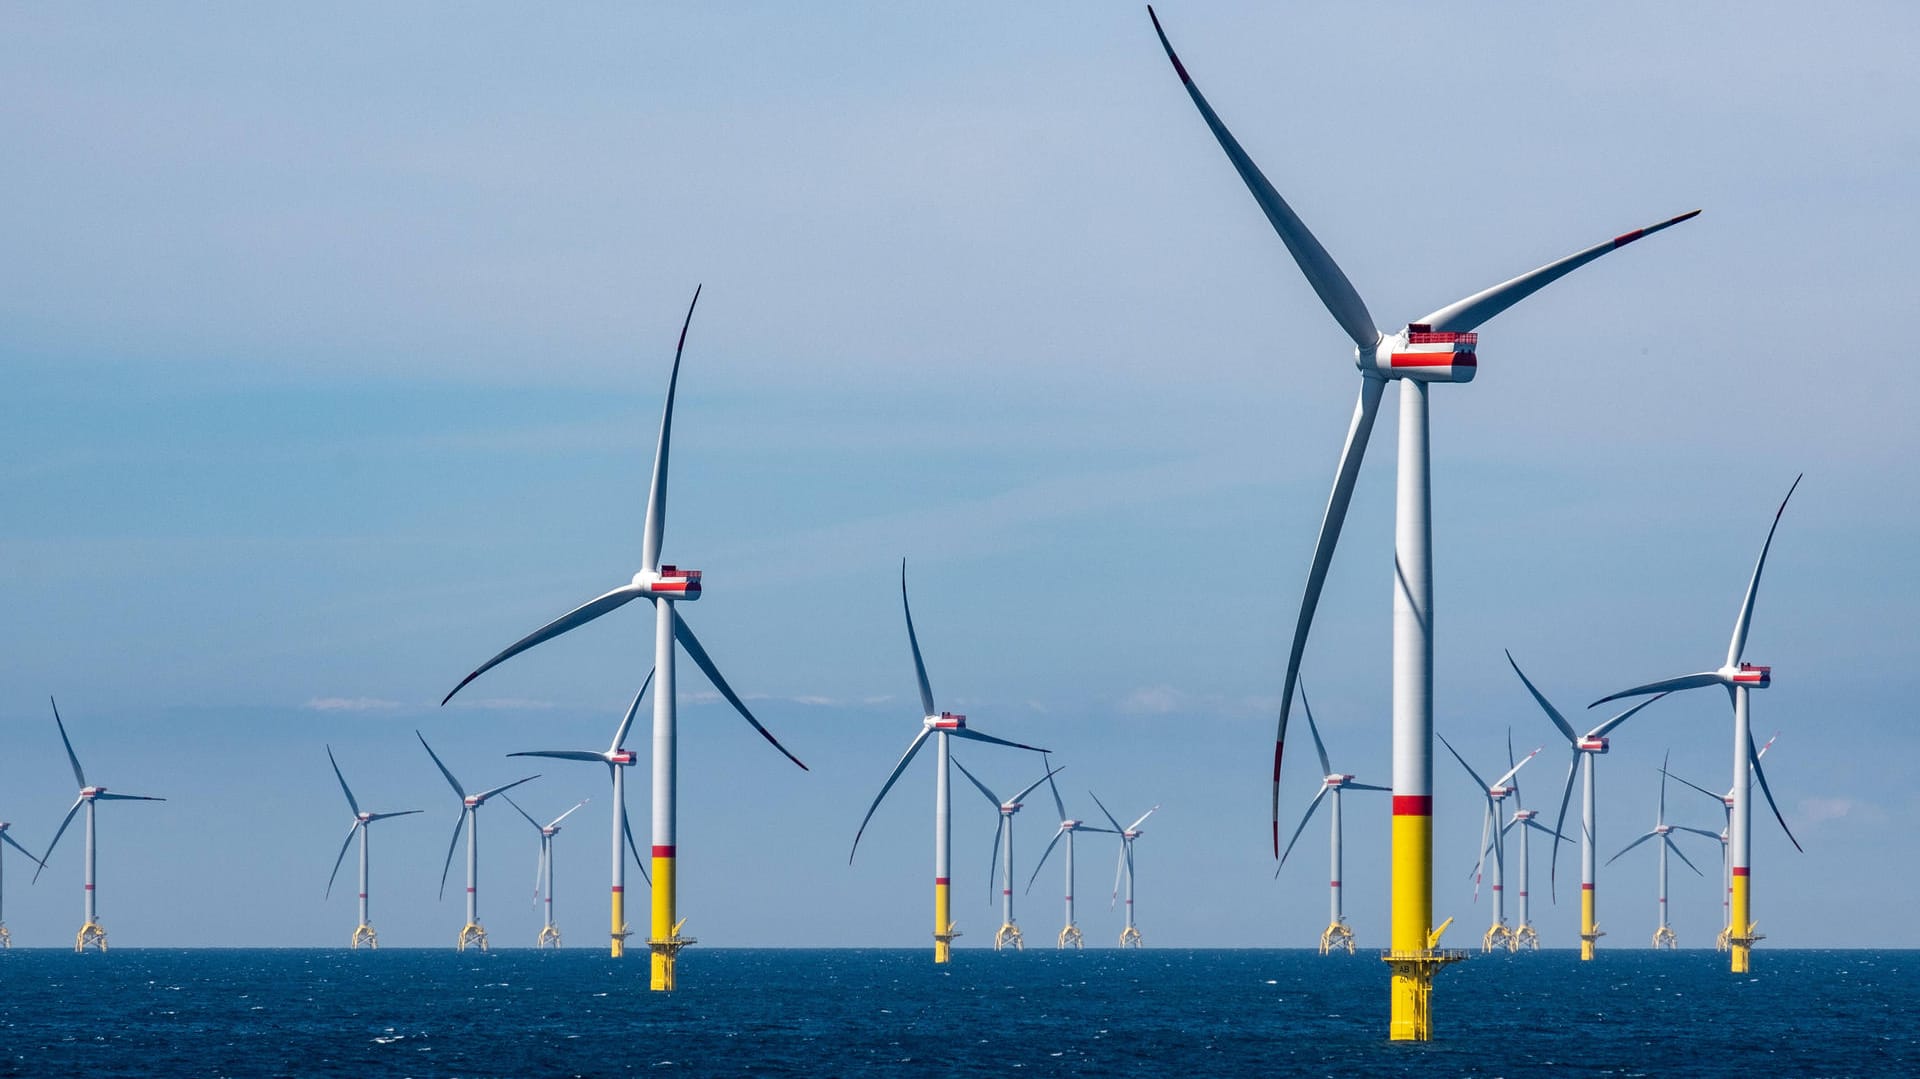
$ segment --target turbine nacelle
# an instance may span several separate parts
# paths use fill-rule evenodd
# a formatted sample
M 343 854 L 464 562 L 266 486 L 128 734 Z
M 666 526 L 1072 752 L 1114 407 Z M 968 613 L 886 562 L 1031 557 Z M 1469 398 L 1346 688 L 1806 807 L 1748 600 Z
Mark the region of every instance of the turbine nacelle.
M 1367 376 L 1388 379 L 1412 379 L 1425 382 L 1467 383 L 1477 375 L 1477 334 L 1472 332 L 1435 332 L 1425 323 L 1414 323 L 1394 335 L 1381 335 L 1370 356 L 1362 349 L 1356 349 L 1356 363 Z
M 484 804 L 485 798 L 473 795 L 463 796 L 463 805 L 467 808 L 477 808 Z
M 374 814 L 367 812 L 358 812 L 355 816 L 356 821 L 361 824 L 367 824 L 372 822 Z
M 1076 830 L 1086 822 L 1076 819 L 1062 820 L 1060 827 L 1062 831 L 1069 832 Z
M 1652 830 L 1652 834 L 1659 836 L 1665 836 L 1669 834 L 1674 830 L 1674 826 L 1662 824 L 1657 826 Z
M 702 592 L 702 571 L 682 569 L 673 565 L 662 565 L 658 572 L 641 571 L 632 577 L 632 586 L 650 596 L 687 601 L 697 600 Z
M 1496 786 L 1488 788 L 1487 794 L 1490 799 L 1497 803 L 1515 792 L 1516 788 L 1511 785 L 1505 785 L 1503 786 Z
M 1004 816 L 1010 817 L 1015 814 L 1023 807 L 1023 803 L 1013 802 L 1008 803 L 1004 803 L 999 807 L 1000 813 Z
M 1609 752 L 1610 740 L 1605 737 L 1586 736 L 1580 739 L 1575 744 L 1575 749 L 1580 752 L 1603 754 Z
M 1514 820 L 1522 823 L 1534 820 L 1538 815 L 1538 810 L 1533 810 L 1521 809 L 1514 812 Z
M 103 786 L 89 786 L 81 789 L 79 793 L 79 797 L 84 800 L 90 801 L 96 798 L 98 795 L 106 793 L 108 789 Z
M 606 754 L 605 759 L 610 765 L 631 766 L 637 762 L 637 756 L 633 751 L 625 749 L 617 749 Z
M 1337 790 L 1353 782 L 1357 777 L 1352 774 L 1342 774 L 1334 773 L 1324 777 L 1323 784 L 1328 789 Z
M 924 726 L 930 730 L 947 731 L 966 729 L 966 716 L 962 714 L 955 714 L 948 712 L 943 712 L 936 716 L 930 715 L 923 718 Z
M 1719 672 L 1729 685 L 1746 687 L 1752 689 L 1766 689 L 1771 683 L 1770 666 L 1763 666 L 1743 662 L 1736 667 L 1724 668 Z

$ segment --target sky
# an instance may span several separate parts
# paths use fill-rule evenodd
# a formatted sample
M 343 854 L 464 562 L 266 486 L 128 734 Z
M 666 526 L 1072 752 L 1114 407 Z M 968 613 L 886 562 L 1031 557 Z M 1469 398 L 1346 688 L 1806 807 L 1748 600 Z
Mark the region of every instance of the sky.
M 421 730 L 470 788 L 528 775 L 511 750 L 603 746 L 652 659 L 646 612 L 625 610 L 495 669 L 443 709 L 439 698 L 486 656 L 637 570 L 647 477 L 674 337 L 696 283 L 704 286 L 679 387 L 665 558 L 706 571 L 706 596 L 683 612 L 727 677 L 810 772 L 773 753 L 682 663 L 681 911 L 703 946 L 926 946 L 930 929 L 931 760 L 915 762 L 847 863 L 858 820 L 920 721 L 897 589 L 904 557 L 936 699 L 984 732 L 1050 748 L 1074 814 L 1158 812 L 1139 843 L 1139 922 L 1150 946 L 1312 947 L 1326 921 L 1325 823 L 1312 825 L 1277 880 L 1268 844 L 1269 748 L 1293 617 L 1356 386 L 1350 351 L 1181 90 L 1139 6 L 1076 3 L 952 8 L 352 6 L 328 14 L 247 4 L 155 12 L 79 5 L 0 10 L 0 371 L 0 821 L 39 852 L 74 796 L 47 700 L 56 695 L 90 781 L 169 800 L 102 807 L 100 911 L 114 946 L 344 945 L 354 921 L 349 882 L 322 896 L 350 816 L 325 759 L 330 744 L 364 805 L 427 812 L 376 827 L 373 919 L 388 946 L 451 946 L 462 912 L 435 894 L 457 803 L 414 737 Z M 1756 813 L 1754 908 L 1768 947 L 1915 947 L 1910 724 L 1903 677 L 1916 601 L 1916 383 L 1860 348 L 1913 312 L 1918 14 L 1906 5 L 1614 5 L 1584 12 L 1505 3 L 1442 16 L 1417 5 L 1199 5 L 1157 9 L 1188 70 L 1387 326 L 1607 237 L 1699 207 L 1701 217 L 1586 267 L 1484 326 L 1476 381 L 1432 390 L 1437 725 L 1485 776 L 1541 744 L 1520 780 L 1528 804 L 1553 809 L 1568 755 L 1503 658 L 1507 648 L 1567 714 L 1624 685 L 1716 666 L 1777 501 L 1805 473 L 1776 537 L 1747 652 L 1776 676 L 1753 706 L 1773 788 L 1806 853 Z M 1307 651 L 1304 675 L 1336 769 L 1387 783 L 1394 405 L 1385 407 Z M 1599 772 L 1603 858 L 1653 824 L 1660 762 L 1713 790 L 1728 785 L 1731 716 L 1717 693 L 1669 698 L 1620 728 Z M 590 796 L 557 843 L 559 921 L 573 946 L 603 940 L 607 793 L 598 770 L 550 760 L 520 802 L 543 820 Z M 498 947 L 533 943 L 534 830 L 498 803 L 483 810 L 481 914 Z M 1436 914 L 1474 941 L 1489 918 L 1470 881 L 1481 808 L 1463 771 L 1436 758 Z M 3 914 L 18 946 L 66 946 L 80 921 L 80 837 L 70 832 L 38 881 L 6 850 Z M 1385 946 L 1387 805 L 1359 794 L 1347 802 L 1347 912 L 1363 947 Z M 955 885 L 963 947 L 990 943 L 988 804 L 956 786 Z M 1602 871 L 1603 947 L 1642 947 L 1654 928 L 1653 861 L 1646 846 Z M 1711 842 L 1673 875 L 1680 943 L 1704 947 L 1719 925 Z M 1535 919 L 1547 947 L 1575 945 L 1577 851 L 1562 849 L 1554 906 L 1536 844 Z M 1092 943 L 1113 944 L 1110 844 L 1081 847 L 1080 920 Z M 963 745 L 958 757 L 1003 793 L 1040 777 L 1033 755 Z M 1016 910 L 1033 941 L 1058 931 L 1057 862 Z M 1315 790 L 1302 730 L 1281 790 L 1287 829 Z M 1042 798 L 1017 820 L 1021 885 L 1054 823 Z M 1668 796 L 1673 820 L 1717 830 L 1719 809 L 1684 789 Z M 643 767 L 629 797 L 644 836 Z

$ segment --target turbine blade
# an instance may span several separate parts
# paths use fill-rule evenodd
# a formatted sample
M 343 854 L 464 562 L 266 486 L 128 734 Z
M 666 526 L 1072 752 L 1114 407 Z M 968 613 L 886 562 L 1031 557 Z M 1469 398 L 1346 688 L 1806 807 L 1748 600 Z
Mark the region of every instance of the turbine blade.
M 1276 731 L 1271 804 L 1272 841 L 1276 858 L 1279 853 L 1279 783 L 1291 702 L 1313 617 L 1348 508 L 1384 388 L 1382 379 L 1364 378 L 1317 539 L 1296 624 L 1284 679 Z
M 630 824 L 630 818 L 623 803 L 622 808 L 622 827 L 628 850 L 631 854 L 637 867 L 640 871 L 645 882 L 650 886 L 651 882 L 646 862 L 641 858 Z
M 1149 6 L 1149 12 L 1157 35 L 1182 82 L 1205 121 L 1326 308 L 1360 349 L 1371 350 L 1380 338 L 1366 305 L 1341 269 L 1274 188 L 1222 122 L 1186 71 Z
M 503 799 L 511 806 L 532 826 L 538 831 L 541 831 L 541 825 L 509 796 L 503 795 Z
M 1001 805 L 1001 800 L 969 771 L 964 766 L 956 757 L 950 757 L 952 762 L 972 784 L 978 790 L 987 798 L 997 811 Z
M 947 731 L 953 737 L 1044 753 L 1050 752 L 1043 748 L 993 737 L 968 728 L 961 728 Z
M 1702 211 L 1695 210 L 1646 227 L 1634 230 L 1540 267 L 1443 307 L 1418 321 L 1429 325 L 1436 332 L 1462 332 L 1471 331 L 1552 282 L 1610 252 L 1642 238 L 1693 218 Z
M 923 710 L 923 716 L 932 716 L 936 714 L 934 699 L 921 651 L 918 645 L 908 599 L 906 581 L 906 559 L 902 557 L 901 586 L 903 607 Z
M 899 760 L 870 806 L 857 831 L 849 857 L 849 864 L 852 864 L 859 840 L 871 818 L 881 802 L 904 771 L 912 759 L 932 733 L 932 729 L 923 726 Z
M 1562 842 L 1572 842 L 1564 837 L 1564 821 L 1580 759 L 1580 751 L 1576 748 L 1572 752 L 1570 765 L 1556 822 L 1552 832 L 1555 838 L 1550 854 L 1550 898 L 1557 903 L 1557 851 Z
M 654 670 L 650 669 L 649 673 L 624 716 L 617 730 L 612 744 L 609 748 L 609 752 L 616 752 L 621 749 L 634 721 L 642 700 L 651 684 L 655 674 Z
M 331 887 L 337 878 L 338 871 L 351 844 L 361 826 L 357 818 L 355 823 L 350 827 L 337 856 L 336 861 L 329 879 L 323 898 L 330 898 Z
M 51 856 L 59 841 L 84 802 L 84 798 L 77 798 L 64 818 L 60 826 L 56 831 L 45 852 L 37 861 L 40 865 L 31 881 L 37 882 L 38 876 L 45 870 L 46 862 Z
M 991 904 L 994 886 L 996 880 L 1001 837 L 1010 819 L 1002 813 L 999 818 L 996 826 L 990 863 L 989 886 L 989 904 Z M 1007 886 L 1011 888 L 1011 880 Z
M 464 800 L 466 793 L 462 786 L 427 743 L 420 732 L 416 729 L 416 735 L 454 791 L 456 795 Z
M 1373 785 L 1350 781 L 1344 785 L 1343 790 L 1378 791 L 1384 792 L 1392 790 L 1390 786 Z
M 660 564 L 660 550 L 664 531 L 671 420 L 682 354 L 692 315 L 700 294 L 698 285 L 686 315 L 677 345 L 664 406 L 649 492 L 644 526 L 642 564 L 646 571 L 657 572 Z
M 1106 818 L 1112 824 L 1114 833 L 1118 833 L 1124 831 L 1117 821 L 1093 792 L 1089 789 L 1089 794 L 1094 800 Z
M 1689 826 L 1682 826 L 1676 825 L 1673 830 L 1686 832 L 1699 835 L 1717 841 L 1720 839 L 1720 835 L 1714 832 Z
M 450 871 L 451 861 L 460 838 L 462 830 L 466 824 L 468 814 L 468 810 L 463 806 L 454 829 L 443 868 L 443 877 L 440 883 L 439 898 L 443 901 L 445 884 Z
M 163 797 L 147 796 L 118 793 L 101 792 L 95 795 L 96 801 L 123 800 L 136 800 L 163 801 L 168 800 Z
M 1663 775 L 1671 778 L 1676 781 L 1709 797 L 1717 804 L 1724 806 L 1724 801 L 1721 795 L 1708 790 L 1677 775 L 1663 770 Z
M 1762 768 L 1750 735 L 1748 741 L 1749 757 L 1754 777 L 1758 781 L 1769 806 L 1786 835 L 1798 851 L 1805 852 L 1789 828 L 1774 799 Z
M 393 818 L 422 813 L 422 810 L 409 810 L 402 811 L 379 813 L 374 813 L 369 815 L 369 823 L 376 821 Z
M 795 764 L 806 771 L 808 767 L 784 747 L 754 716 L 721 675 L 683 617 L 674 618 L 676 639 L 721 694 L 750 725 L 769 743 Z
M 57 708 L 57 702 L 50 696 L 50 702 L 63 743 L 79 788 L 83 789 L 88 786 L 80 764 L 74 751 Z
M 1668 777 L 1667 766 L 1670 762 L 1670 748 L 1663 755 L 1663 762 L 1660 769 L 1661 781 L 1659 792 L 1658 810 L 1656 824 L 1664 824 L 1665 806 L 1665 797 Z
M 1060 769 L 1053 769 L 1048 772 L 1046 780 L 1048 784 L 1058 812 L 1059 820 L 1063 822 L 1069 819 L 1064 803 L 1053 777 Z M 1049 760 L 1043 754 L 1043 761 Z
M 1796 478 L 1779 507 L 1755 566 L 1736 621 L 1731 639 L 1726 666 L 1730 668 L 1736 666 L 1741 660 L 1748 635 L 1755 597 L 1769 549 L 1781 516 L 1804 474 Z
M 1014 796 L 1011 800 L 1016 805 L 1023 803 L 1025 798 L 1035 790 L 1043 783 L 1050 783 L 1054 774 L 1062 769 L 1050 769 L 1042 779 L 1034 782 Z
M 1322 777 L 1333 774 L 1329 757 L 1312 715 L 1303 681 L 1300 682 L 1299 691 L 1303 712 L 1308 722 L 1310 732 L 1322 770 Z
M 474 796 L 476 803 L 482 803 L 494 796 L 512 788 L 538 778 L 539 774 L 534 774 L 488 790 Z
M 1045 865 L 1048 858 L 1062 836 L 1067 834 L 1067 830 L 1063 827 L 1057 829 L 1052 839 L 1044 850 L 1041 858 L 1037 861 L 1026 890 L 1029 894 L 1041 868 Z
M 11 846 L 36 864 L 45 867 L 41 858 L 34 855 L 10 835 L 4 832 L 0 832 L 0 840 Z
M 1110 911 L 1114 909 L 1117 904 L 1117 898 L 1122 875 L 1126 865 L 1126 856 L 1131 844 L 1123 838 L 1116 868 L 1116 876 L 1113 891 L 1110 900 Z
M 1477 787 L 1482 798 L 1486 798 L 1490 787 L 1471 767 L 1446 739 L 1436 731 L 1435 735 L 1452 756 L 1461 764 Z
M 1319 790 L 1310 801 L 1287 845 L 1279 857 L 1275 873 L 1276 879 L 1295 844 L 1330 788 L 1323 783 Z
M 1570 743 L 1577 743 L 1580 737 L 1568 721 L 1544 696 L 1518 666 L 1508 650 L 1506 655 L 1511 665 L 1533 698 Z
M 1672 840 L 1670 836 L 1662 837 L 1668 848 L 1684 863 L 1698 875 L 1704 876 L 1704 874 L 1692 863 Z
M 590 798 L 583 799 L 574 806 L 550 822 L 546 827 L 551 828 L 557 826 L 570 815 L 590 802 Z
M 1662 699 L 1672 691 L 1666 691 L 1658 694 L 1639 704 L 1612 717 L 1592 730 L 1588 736 L 1597 738 L 1605 736 L 1639 711 Z
M 1500 781 L 1503 783 L 1517 775 L 1518 767 L 1514 754 L 1511 724 L 1507 730 L 1507 750 L 1509 761 L 1509 773 Z M 1517 804 L 1525 804 L 1516 780 L 1511 787 Z M 1536 749 L 1536 753 L 1540 750 Z
M 1504 786 L 1517 775 L 1518 771 L 1537 755 L 1545 747 L 1541 746 L 1531 752 L 1517 763 L 1512 765 L 1509 770 L 1501 775 L 1494 785 L 1499 786 Z M 1517 796 L 1517 784 L 1514 788 Z
M 1143 814 L 1130 825 L 1127 830 L 1130 831 L 1135 830 L 1157 811 L 1161 806 L 1157 804 Z
M 1638 837 L 1623 848 L 1604 864 L 1610 865 L 1620 857 L 1635 847 L 1655 837 L 1659 834 L 1651 831 Z
M 507 754 L 508 757 L 534 757 L 606 763 L 606 754 L 598 751 L 548 750 L 544 751 L 520 751 Z
M 329 745 L 327 749 L 329 759 L 341 787 L 349 803 L 352 810 L 356 816 L 360 813 L 360 809 L 355 798 L 343 776 L 332 753 Z
M 1654 693 L 1664 693 L 1724 684 L 1724 678 L 1716 671 L 1691 674 L 1648 683 L 1602 697 L 1587 707 L 1592 708 L 1615 700 Z
M 646 593 L 630 584 L 609 591 L 577 607 L 516 642 L 483 664 L 464 678 L 441 700 L 442 707 L 467 685 L 498 664 L 535 646 L 589 622 Z

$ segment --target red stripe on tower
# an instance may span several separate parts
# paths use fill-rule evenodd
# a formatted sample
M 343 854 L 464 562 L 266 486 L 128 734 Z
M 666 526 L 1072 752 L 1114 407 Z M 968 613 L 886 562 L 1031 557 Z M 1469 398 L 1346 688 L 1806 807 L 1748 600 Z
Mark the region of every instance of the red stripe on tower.
M 656 858 L 675 858 L 675 848 L 673 845 L 656 845 L 651 846 L 652 856 Z
M 936 877 L 935 882 L 937 886 L 946 886 L 950 884 L 950 881 L 948 877 Z
M 1590 891 L 1594 890 L 1594 885 L 1591 883 L 1583 883 L 1581 887 L 1583 891 Z
M 1392 815 L 1397 816 L 1432 816 L 1432 799 L 1430 795 L 1396 795 L 1392 798 Z
M 1744 877 L 1749 875 L 1749 867 L 1734 866 L 1731 871 L 1734 876 Z
M 623 886 L 615 885 L 611 889 L 612 893 L 619 894 L 624 892 Z

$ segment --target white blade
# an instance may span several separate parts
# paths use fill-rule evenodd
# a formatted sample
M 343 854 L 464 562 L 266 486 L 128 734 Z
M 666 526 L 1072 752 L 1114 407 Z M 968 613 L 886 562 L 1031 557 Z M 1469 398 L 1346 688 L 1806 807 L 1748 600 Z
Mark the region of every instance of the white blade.
M 1491 799 L 1486 799 L 1487 803 L 1483 818 L 1483 828 L 1480 843 L 1481 852 L 1476 862 L 1472 902 L 1476 903 L 1483 872 L 1485 855 L 1491 848 L 1491 838 L 1494 821 L 1494 809 Z
M 44 866 L 42 859 L 34 855 L 10 835 L 4 832 L 0 832 L 0 840 L 17 850 L 36 864 Z
M 983 796 L 998 810 L 1001 804 L 1001 800 L 968 770 L 964 766 L 956 757 L 950 757 L 951 761 Z
M 1684 863 L 1698 875 L 1705 875 L 1692 863 L 1672 840 L 1670 835 L 1662 838 L 1668 848 Z
M 541 830 L 541 824 L 536 820 L 513 800 L 510 796 L 503 796 L 504 800 L 510 805 L 532 826 L 538 831 Z
M 506 754 L 510 757 L 533 757 L 606 763 L 606 754 L 599 751 L 549 750 L 547 751 L 522 751 Z
M 353 812 L 357 816 L 360 811 L 357 801 L 347 784 L 338 766 L 329 746 L 327 746 L 327 753 L 338 781 L 348 801 Z
M 1067 830 L 1063 827 L 1058 829 L 1045 849 L 1041 858 L 1037 861 L 1026 890 L 1030 893 L 1032 887 L 1041 869 L 1045 864 L 1051 852 L 1059 842 L 1062 836 L 1067 835 Z
M 917 682 L 923 709 L 923 716 L 931 716 L 935 714 L 935 704 L 924 662 L 917 640 L 907 595 L 906 576 L 906 560 L 902 558 L 901 585 L 903 607 L 915 668 Z
M 1754 777 L 1758 781 L 1769 806 L 1786 835 L 1798 851 L 1804 853 L 1804 850 L 1791 832 L 1772 795 L 1759 759 L 1759 755 L 1755 748 L 1750 736 L 1748 740 L 1749 757 Z
M 1610 865 L 1620 857 L 1635 847 L 1659 835 L 1659 833 L 1651 831 L 1638 837 L 1608 860 L 1605 864 Z
M 619 751 L 623 746 L 624 741 L 631 729 L 641 703 L 654 677 L 655 671 L 651 669 L 624 716 L 618 728 L 608 751 L 610 753 Z
M 1720 837 L 1719 833 L 1688 826 L 1680 826 L 1676 825 L 1673 830 L 1686 832 L 1699 835 L 1712 840 L 1718 841 Z
M 981 733 L 968 728 L 960 728 L 947 731 L 952 737 L 1044 753 L 1050 752 L 1042 748 L 998 738 Z
M 1751 576 L 1733 631 L 1726 665 L 1731 668 L 1740 662 L 1748 636 L 1755 597 L 1769 549 L 1781 516 L 1804 474 L 1797 476 L 1779 507 Z
M 83 789 L 88 785 L 84 777 L 83 771 L 66 732 L 54 699 L 50 695 L 50 702 L 63 743 L 79 788 Z
M 165 797 L 146 796 L 117 793 L 100 792 L 94 797 L 99 801 L 122 800 L 136 800 L 165 801 Z
M 1150 6 L 1149 11 L 1158 37 L 1183 84 L 1207 124 L 1326 308 L 1360 349 L 1371 350 L 1380 337 L 1363 300 L 1330 255 L 1276 191 L 1218 117 L 1180 62 Z
M 649 493 L 644 528 L 642 561 L 645 571 L 657 572 L 660 564 L 660 550 L 664 529 L 671 419 L 682 353 L 690 321 L 700 293 L 698 286 L 689 306 L 677 345 L 664 407 Z
M 1051 783 L 1053 775 L 1062 769 L 1050 769 L 1043 777 L 1027 787 L 1014 796 L 1011 801 L 1016 805 L 1024 802 L 1025 798 L 1035 790 L 1043 783 Z
M 387 819 L 422 813 L 422 810 L 410 810 L 406 811 L 401 811 L 368 814 L 368 823 L 374 822 Z
M 997 874 L 1001 837 L 1009 822 L 1009 818 L 1002 814 L 998 819 L 996 826 L 990 863 L 989 886 L 989 902 L 991 905 Z M 1011 880 L 1007 886 L 1011 887 Z
M 1552 833 L 1555 837 L 1550 856 L 1550 895 L 1557 903 L 1557 851 L 1562 842 L 1572 842 L 1564 837 L 1564 821 L 1575 779 L 1580 763 L 1580 752 L 1576 747 L 1572 753 L 1559 811 Z
M 1518 771 L 1545 748 L 1542 746 L 1535 749 L 1499 777 L 1493 786 L 1503 786 L 1517 775 Z
M 442 706 L 467 685 L 498 664 L 537 645 L 593 620 L 645 594 L 642 590 L 630 584 L 609 591 L 570 611 L 516 642 L 483 664 L 464 678 L 443 699 Z
M 1456 759 L 1467 772 L 1479 790 L 1480 796 L 1484 799 L 1488 796 L 1489 786 L 1471 767 L 1446 739 L 1436 731 L 1435 735 L 1452 756 Z
M 1383 792 L 1392 790 L 1390 786 L 1375 785 L 1350 781 L 1344 785 L 1343 789 L 1349 791 L 1379 791 Z
M 37 869 L 32 881 L 37 882 L 38 877 L 45 868 L 46 862 L 51 856 L 59 841 L 85 800 L 78 797 L 71 807 L 57 830 L 44 854 L 38 860 L 41 869 Z
M 849 857 L 849 864 L 852 864 L 859 840 L 871 818 L 879 805 L 932 732 L 931 728 L 923 727 L 913 740 L 890 774 L 870 806 L 857 831 Z
M 1568 721 L 1540 692 L 1519 667 L 1508 650 L 1506 655 L 1511 665 L 1533 698 L 1570 743 L 1579 741 L 1579 736 Z
M 416 729 L 416 736 L 457 795 L 464 800 L 466 793 L 463 787 L 428 744 L 420 732 Z
M 1291 702 L 1312 621 L 1348 508 L 1384 388 L 1383 380 L 1363 377 L 1360 393 L 1320 528 L 1296 624 L 1283 683 L 1280 710 L 1276 728 L 1271 805 L 1272 838 L 1275 857 L 1279 855 L 1279 783 Z
M 458 844 L 462 830 L 466 824 L 468 813 L 463 805 L 452 836 L 443 869 L 443 876 L 440 885 L 439 898 L 443 900 L 446 880 L 450 872 L 451 861 Z
M 546 827 L 551 828 L 558 826 L 567 817 L 590 802 L 590 798 L 582 800 L 573 807 L 563 813 L 558 817 L 554 818 Z
M 1130 825 L 1126 830 L 1130 831 L 1136 830 L 1152 815 L 1162 806 L 1157 804 L 1143 814 Z
M 482 792 L 472 797 L 477 804 L 482 804 L 493 796 L 529 781 L 539 778 L 538 774 L 519 779 L 509 783 Z
M 1309 729 L 1321 766 L 1323 776 L 1333 774 L 1329 756 L 1312 715 L 1303 681 L 1298 685 L 1303 711 L 1309 725 Z
M 1117 821 L 1093 792 L 1089 789 L 1089 794 L 1094 800 L 1104 815 L 1112 825 L 1115 833 L 1123 832 L 1123 830 Z
M 624 802 L 621 807 L 621 823 L 628 850 L 642 875 L 644 881 L 651 884 L 646 862 L 641 857 L 634 837 Z
M 330 898 L 331 887 L 337 878 L 338 871 L 361 825 L 357 819 L 350 827 L 337 856 L 335 865 L 330 876 L 323 898 Z
M 1110 900 L 1110 910 L 1114 909 L 1117 904 L 1117 900 L 1122 874 L 1127 864 L 1127 855 L 1130 850 L 1131 844 L 1123 838 L 1118 862 L 1116 868 L 1116 876 L 1113 891 Z
M 1724 806 L 1724 801 L 1722 796 L 1697 785 L 1679 776 L 1663 770 L 1663 776 L 1670 778 L 1713 799 L 1715 803 Z
M 1053 776 L 1061 769 L 1053 769 L 1048 772 L 1046 779 L 1058 812 L 1059 820 L 1063 822 L 1069 819 L 1067 812 L 1064 807 L 1064 802 L 1057 787 L 1053 780 Z M 1043 754 L 1043 761 L 1049 760 Z
M 807 771 L 807 766 L 790 752 L 756 719 L 722 676 L 695 636 L 682 615 L 675 619 L 676 638 L 696 664 L 706 675 L 711 683 L 747 722 L 768 742 L 796 765 Z
M 1329 790 L 1324 784 L 1310 801 L 1296 828 L 1279 859 L 1279 864 L 1276 868 L 1275 877 L 1277 878 L 1290 852 Z
M 1658 694 L 1641 703 L 1614 716 L 1591 730 L 1588 736 L 1594 738 L 1604 737 L 1639 711 L 1664 698 L 1670 691 Z
M 1691 219 L 1701 212 L 1695 210 L 1644 228 L 1634 230 L 1523 274 L 1444 307 L 1417 321 L 1428 324 L 1434 332 L 1464 332 L 1472 330 L 1554 281 L 1610 252 L 1644 237 Z
M 1619 699 L 1653 693 L 1664 693 L 1725 684 L 1723 677 L 1716 671 L 1708 671 L 1648 683 L 1602 697 L 1588 706 L 1590 708 Z

